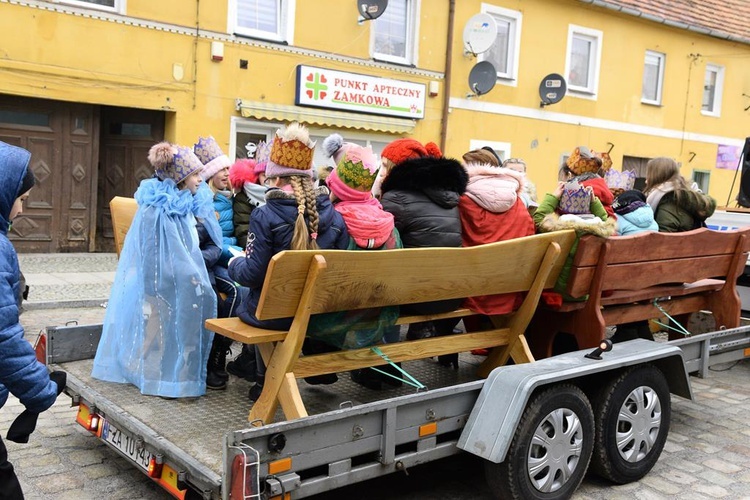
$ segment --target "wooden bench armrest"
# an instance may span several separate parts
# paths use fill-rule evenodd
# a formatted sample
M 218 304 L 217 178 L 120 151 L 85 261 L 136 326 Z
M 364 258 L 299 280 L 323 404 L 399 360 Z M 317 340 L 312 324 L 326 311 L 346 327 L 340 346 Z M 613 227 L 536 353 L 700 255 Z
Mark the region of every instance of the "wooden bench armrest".
M 226 318 L 210 319 L 205 322 L 205 326 L 209 330 L 236 341 L 246 344 L 260 344 L 284 340 L 287 335 L 287 331 L 269 330 L 256 327 L 246 324 L 236 317 L 232 318 Z

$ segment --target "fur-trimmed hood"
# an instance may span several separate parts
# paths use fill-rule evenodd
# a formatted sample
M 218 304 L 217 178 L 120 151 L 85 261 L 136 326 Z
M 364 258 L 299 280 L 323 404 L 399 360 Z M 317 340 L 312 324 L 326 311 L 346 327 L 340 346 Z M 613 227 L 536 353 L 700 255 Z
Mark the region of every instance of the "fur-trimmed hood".
M 596 218 L 590 221 L 584 221 L 578 217 L 574 216 L 567 216 L 561 220 L 561 216 L 556 213 L 551 213 L 544 217 L 539 227 L 540 232 L 550 232 L 568 229 L 574 229 L 578 235 L 589 234 L 605 238 L 611 236 L 616 235 L 616 219 L 612 217 L 607 219 L 606 221 Z
M 465 193 L 469 178 L 468 173 L 461 163 L 456 160 L 443 157 L 439 158 L 431 157 L 423 157 L 405 161 L 392 168 L 383 182 L 381 188 L 383 194 L 393 190 L 419 191 L 424 193 L 434 202 L 439 205 L 448 207 L 457 206 L 459 196 Z

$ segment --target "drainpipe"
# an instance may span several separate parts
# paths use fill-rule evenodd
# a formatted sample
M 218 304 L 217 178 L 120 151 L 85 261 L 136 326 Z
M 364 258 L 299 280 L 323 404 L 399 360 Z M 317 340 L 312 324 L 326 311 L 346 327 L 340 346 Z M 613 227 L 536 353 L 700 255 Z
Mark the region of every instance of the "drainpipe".
M 448 27 L 447 42 L 446 61 L 444 75 L 443 104 L 441 119 L 440 146 L 441 151 L 445 152 L 447 136 L 448 120 L 450 99 L 452 67 L 452 51 L 454 27 L 455 15 L 455 0 L 449 0 L 449 12 Z

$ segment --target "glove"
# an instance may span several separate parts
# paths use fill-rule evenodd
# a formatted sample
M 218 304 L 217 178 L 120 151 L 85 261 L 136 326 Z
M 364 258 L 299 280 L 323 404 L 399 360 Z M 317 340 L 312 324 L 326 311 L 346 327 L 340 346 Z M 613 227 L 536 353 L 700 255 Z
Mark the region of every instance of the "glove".
M 18 443 L 28 443 L 30 434 L 35 430 L 39 414 L 26 409 L 17 417 L 11 425 L 6 436 L 8 440 Z M 50 374 L 50 379 L 57 384 L 57 395 L 59 396 L 63 391 L 66 385 L 67 374 L 62 371 L 55 371 Z

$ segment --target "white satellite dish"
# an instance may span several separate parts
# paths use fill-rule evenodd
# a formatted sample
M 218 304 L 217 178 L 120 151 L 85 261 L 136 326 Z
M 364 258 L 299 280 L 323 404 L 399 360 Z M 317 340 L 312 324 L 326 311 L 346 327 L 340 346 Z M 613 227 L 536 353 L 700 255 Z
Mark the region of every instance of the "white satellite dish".
M 471 17 L 467 22 L 464 28 L 463 37 L 464 48 L 468 54 L 476 55 L 487 51 L 495 42 L 497 35 L 497 24 L 495 20 L 491 15 L 484 13 L 480 13 Z

